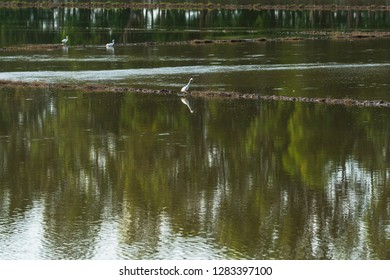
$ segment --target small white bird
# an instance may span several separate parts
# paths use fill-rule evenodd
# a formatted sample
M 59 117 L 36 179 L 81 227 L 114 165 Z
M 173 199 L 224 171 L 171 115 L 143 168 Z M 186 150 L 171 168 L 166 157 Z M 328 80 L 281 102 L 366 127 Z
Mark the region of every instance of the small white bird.
M 184 86 L 181 90 L 182 93 L 187 93 L 188 89 L 189 91 L 190 84 L 193 80 L 193 78 L 190 78 L 190 79 L 187 85 Z
M 114 45 L 114 38 L 111 43 L 107 43 L 106 46 L 106 48 L 112 48 Z
M 66 38 L 61 41 L 63 45 L 67 45 L 66 44 L 68 40 L 68 36 L 66 36 Z

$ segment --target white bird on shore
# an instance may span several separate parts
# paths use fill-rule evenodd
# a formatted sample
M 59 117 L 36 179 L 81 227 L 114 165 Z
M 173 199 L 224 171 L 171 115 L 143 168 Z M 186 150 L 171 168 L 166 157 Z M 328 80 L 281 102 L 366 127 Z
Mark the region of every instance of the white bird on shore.
M 66 36 L 66 38 L 61 41 L 63 45 L 67 45 L 66 44 L 68 40 L 68 36 Z
M 193 80 L 193 78 L 190 78 L 190 79 L 187 85 L 186 85 L 181 89 L 181 93 L 187 93 L 189 89 L 190 85 L 190 84 Z
M 107 43 L 106 46 L 106 48 L 112 48 L 114 45 L 114 38 L 111 43 Z

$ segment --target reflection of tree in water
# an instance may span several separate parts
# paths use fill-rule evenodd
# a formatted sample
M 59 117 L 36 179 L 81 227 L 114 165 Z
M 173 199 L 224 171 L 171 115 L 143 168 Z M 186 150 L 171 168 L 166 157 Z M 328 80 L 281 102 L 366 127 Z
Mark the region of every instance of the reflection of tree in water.
M 388 258 L 389 227 L 387 170 L 388 140 L 387 113 L 385 109 L 371 108 L 348 109 L 344 107 L 276 102 L 256 102 L 245 100 L 226 101 L 197 99 L 192 102 L 197 114 L 189 114 L 187 108 L 178 102 L 177 97 L 100 94 L 62 93 L 28 93 L 22 90 L 1 94 L 0 127 L 1 134 L 0 143 L 2 152 L 0 199 L 2 220 L 11 220 L 15 211 L 26 212 L 34 206 L 33 201 L 39 199 L 43 206 L 44 250 L 42 254 L 60 258 L 88 258 L 94 256 L 104 223 L 111 220 L 118 229 L 118 244 L 121 254 L 129 258 L 163 256 L 168 241 L 173 240 L 185 247 L 187 240 L 206 250 L 205 255 L 226 258 L 383 258 Z M 203 242 L 196 243 L 196 236 Z
M 88 9 L 61 8 L 49 9 L 26 8 L 22 9 L 11 9 L 1 8 L 0 15 L 4 32 L 0 40 L 1 45 L 20 44 L 58 43 L 67 34 L 71 39 L 71 45 L 100 45 L 114 37 L 119 39 L 118 43 L 182 41 L 197 39 L 212 39 L 261 36 L 280 34 L 280 31 L 291 32 L 326 31 L 347 31 L 359 29 L 380 31 L 387 30 L 389 11 L 375 10 L 253 10 L 246 9 L 242 10 L 197 10 L 175 9 L 169 10 L 157 8 L 153 9 L 104 9 L 100 8 Z M 30 27 L 22 30 L 20 26 Z

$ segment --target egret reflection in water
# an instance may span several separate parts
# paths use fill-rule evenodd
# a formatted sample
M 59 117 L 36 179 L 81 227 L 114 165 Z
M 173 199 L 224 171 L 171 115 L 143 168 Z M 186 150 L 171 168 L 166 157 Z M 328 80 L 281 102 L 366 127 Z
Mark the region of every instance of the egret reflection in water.
M 68 55 L 68 46 L 64 45 L 62 48 L 62 52 L 64 55 Z
M 107 54 L 114 55 L 115 53 L 115 51 L 114 47 L 106 47 Z
M 195 112 L 194 111 L 191 107 L 187 98 L 183 97 L 179 98 L 181 99 L 181 102 L 187 106 L 191 113 Z

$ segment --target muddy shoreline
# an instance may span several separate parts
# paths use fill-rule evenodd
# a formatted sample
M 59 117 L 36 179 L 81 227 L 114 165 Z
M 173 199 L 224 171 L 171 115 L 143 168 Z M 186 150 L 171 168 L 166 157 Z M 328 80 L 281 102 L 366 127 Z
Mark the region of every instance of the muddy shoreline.
M 253 93 L 228 92 L 222 91 L 194 91 L 187 92 L 186 97 L 232 99 L 241 99 L 278 102 L 291 102 L 312 103 L 330 105 L 355 106 L 362 107 L 390 107 L 390 101 L 376 100 L 357 100 L 349 98 L 345 98 L 339 99 L 335 98 L 307 97 L 303 97 L 272 95 L 261 95 Z M 25 82 L 4 80 L 0 80 L 0 88 L 22 88 L 44 90 L 75 90 L 87 93 L 108 93 L 139 93 L 153 95 L 173 95 L 182 96 L 176 91 L 165 89 L 155 90 L 157 89 L 138 88 L 98 84 L 68 84 L 56 83 L 34 82 Z
M 113 2 L 83 2 L 85 3 L 69 2 L 58 3 L 50 2 L 34 2 L 14 1 L 0 2 L 0 8 L 42 8 L 46 9 L 61 8 L 83 8 L 88 9 L 93 8 L 116 9 L 167 9 L 165 10 L 174 9 L 208 10 L 224 9 L 229 10 L 240 10 L 244 9 L 249 10 L 320 10 L 324 11 L 351 10 L 387 11 L 390 10 L 390 5 L 342 5 L 330 4 L 326 5 L 302 4 L 267 5 L 261 3 L 257 4 L 236 5 L 232 4 L 204 3 L 170 3 L 166 2 L 160 3 L 150 3 L 133 2 L 129 3 Z
M 285 42 L 292 42 L 310 40 L 354 40 L 386 38 L 390 38 L 390 32 L 382 31 L 369 32 L 359 31 L 344 32 L 338 31 L 334 32 L 328 31 L 306 31 L 302 32 L 298 32 L 294 37 L 289 36 L 283 37 L 275 37 L 271 38 L 263 37 L 258 38 L 224 39 L 199 39 L 188 41 L 158 42 L 127 43 L 126 44 L 120 43 L 116 43 L 116 47 L 136 46 L 159 45 L 191 45 L 214 44 L 224 44 L 247 43 Z M 59 50 L 65 47 L 61 44 L 28 44 L 26 45 L 17 45 L 2 47 L 0 47 L 0 51 L 48 51 Z M 77 45 L 73 46 L 65 46 L 68 48 L 95 48 L 104 47 L 104 45 Z

